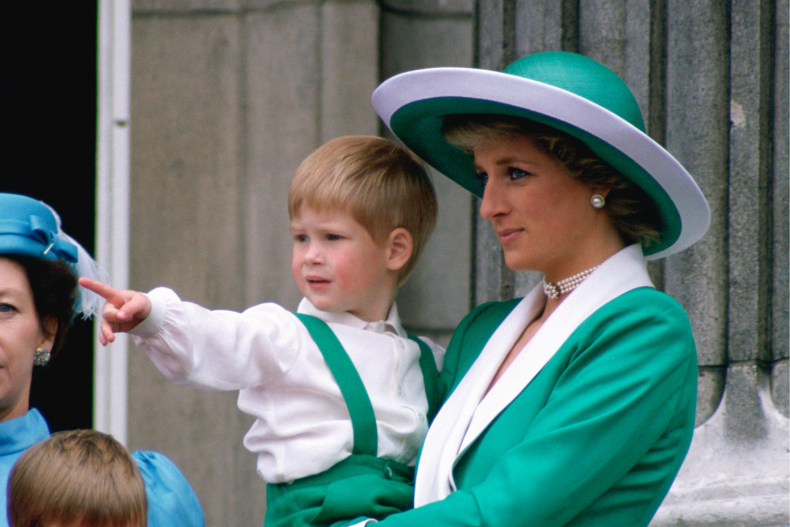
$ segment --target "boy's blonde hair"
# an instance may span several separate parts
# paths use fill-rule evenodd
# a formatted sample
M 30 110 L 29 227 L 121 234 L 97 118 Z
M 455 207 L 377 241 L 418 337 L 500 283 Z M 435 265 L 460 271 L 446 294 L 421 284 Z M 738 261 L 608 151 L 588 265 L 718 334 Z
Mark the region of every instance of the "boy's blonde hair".
M 145 527 L 147 522 L 147 503 L 144 483 L 139 470 L 128 450 L 110 436 L 93 430 L 75 430 L 54 434 L 49 438 L 33 446 L 18 459 L 11 471 L 8 484 L 8 515 L 11 527 L 39 527 L 53 522 L 70 525 L 75 523 L 83 527 Z
M 289 190 L 288 207 L 290 219 L 298 216 L 302 206 L 323 210 L 329 208 L 337 208 L 349 212 L 356 222 L 365 228 L 376 243 L 383 244 L 393 230 L 400 227 L 408 231 L 413 239 L 413 254 L 399 273 L 399 285 L 403 283 L 413 269 L 435 225 L 438 207 L 434 188 L 422 163 L 404 148 L 391 141 L 376 136 L 344 136 L 329 141 L 310 154 L 297 168 Z

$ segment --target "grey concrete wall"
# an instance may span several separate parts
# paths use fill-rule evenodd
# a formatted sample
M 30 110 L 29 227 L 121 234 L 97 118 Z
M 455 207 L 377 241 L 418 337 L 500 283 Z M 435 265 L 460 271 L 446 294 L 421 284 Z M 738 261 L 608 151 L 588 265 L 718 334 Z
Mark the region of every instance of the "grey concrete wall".
M 689 250 L 668 259 L 666 263 L 666 291 L 679 300 L 689 313 L 696 340 L 702 376 L 698 404 L 698 423 L 710 417 L 719 404 L 725 374 L 727 342 L 727 302 L 728 273 L 727 262 L 728 204 L 727 179 L 729 140 L 727 5 L 722 2 L 697 2 L 669 1 L 668 5 L 667 86 L 667 147 L 695 178 L 706 197 L 711 209 L 711 225 L 705 237 Z M 699 24 L 701 18 L 706 17 L 706 23 Z
M 324 141 L 345 134 L 379 134 L 381 130 L 369 99 L 380 79 L 414 67 L 451 64 L 471 67 L 473 59 L 472 2 L 376 2 L 372 0 L 133 0 L 132 119 L 131 287 L 144 291 L 162 284 L 172 287 L 184 298 L 214 308 L 240 309 L 265 301 L 274 301 L 294 310 L 300 297 L 291 275 L 286 193 L 297 163 Z M 264 484 L 255 472 L 255 456 L 242 448 L 242 438 L 252 421 L 236 409 L 236 393 L 205 392 L 168 384 L 149 361 L 131 349 L 129 363 L 129 447 L 163 451 L 183 469 L 203 504 L 208 526 L 262 526 L 265 510 Z M 408 328 L 446 343 L 454 326 L 469 309 L 470 201 L 443 177 L 435 177 L 441 207 L 439 225 L 417 270 L 397 298 Z
M 645 117 L 649 134 L 668 148 L 694 176 L 712 207 L 711 229 L 702 241 L 680 254 L 650 265 L 654 282 L 685 305 L 694 330 L 700 365 L 697 424 L 694 441 L 686 463 L 653 525 L 768 526 L 788 524 L 788 338 L 788 85 L 787 0 L 745 2 L 710 0 L 483 0 L 479 1 L 478 66 L 499 70 L 518 56 L 542 50 L 575 50 L 602 62 L 619 74 L 632 88 Z M 504 267 L 494 239 L 486 225 L 477 225 L 476 282 L 477 301 L 520 295 L 531 287 L 540 277 L 510 273 Z
M 773 361 L 771 391 L 774 403 L 784 416 L 790 415 L 788 400 L 788 363 L 790 340 L 788 318 L 788 292 L 790 288 L 788 277 L 790 251 L 788 247 L 788 197 L 790 169 L 788 150 L 790 146 L 788 128 L 790 113 L 788 109 L 788 82 L 790 78 L 790 63 L 786 53 L 790 47 L 788 25 L 790 14 L 787 0 L 776 1 L 773 38 L 774 50 L 785 50 L 773 55 L 773 78 L 767 81 L 773 83 L 772 97 L 773 111 L 768 120 L 772 131 L 772 147 L 773 151 L 772 168 L 773 177 L 768 198 L 772 215 L 770 227 L 773 267 L 771 271 L 770 296 L 771 300 L 769 320 L 770 328 L 769 338 Z
M 183 297 L 215 307 L 242 308 L 245 294 L 245 255 L 243 228 L 239 226 L 246 183 L 241 137 L 245 128 L 241 109 L 244 80 L 237 75 L 243 60 L 244 41 L 238 18 L 228 11 L 191 17 L 186 12 L 148 11 L 137 5 L 133 20 L 132 121 L 131 287 L 146 290 L 162 284 L 175 288 Z M 256 481 L 254 456 L 237 447 L 250 421 L 236 410 L 234 393 L 204 393 L 168 384 L 146 359 L 132 350 L 129 362 L 129 447 L 157 450 L 171 457 L 192 482 L 204 506 L 209 525 L 220 525 L 225 518 L 232 524 L 255 522 L 256 501 L 263 500 L 263 486 Z M 225 503 L 216 499 L 216 488 L 233 489 Z

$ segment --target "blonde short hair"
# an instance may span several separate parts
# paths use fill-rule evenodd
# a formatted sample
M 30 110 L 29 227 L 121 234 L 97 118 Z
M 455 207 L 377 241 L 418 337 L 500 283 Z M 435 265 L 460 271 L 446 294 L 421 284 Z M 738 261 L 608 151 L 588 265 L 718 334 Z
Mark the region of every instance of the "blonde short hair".
M 560 162 L 572 177 L 595 187 L 609 189 L 604 210 L 626 244 L 638 242 L 645 248 L 660 240 L 659 228 L 661 221 L 656 207 L 645 191 L 627 179 L 618 171 L 602 160 L 580 140 L 555 128 L 523 118 L 491 114 L 460 114 L 445 117 L 442 130 L 443 137 L 452 145 L 472 154 L 474 147 L 487 142 L 504 140 L 517 135 L 529 137 L 537 147 Z
M 37 527 L 54 521 L 66 524 L 77 523 L 84 527 L 145 527 L 147 522 L 147 503 L 144 483 L 139 470 L 128 450 L 110 436 L 93 430 L 76 430 L 55 434 L 32 447 L 19 458 L 12 469 L 8 484 L 8 514 L 11 527 Z
M 310 154 L 297 168 L 289 190 L 288 205 L 289 214 L 292 219 L 298 216 L 303 205 L 320 210 L 330 208 L 348 211 L 356 221 L 367 230 L 376 243 L 383 243 L 395 228 L 405 228 L 413 237 L 413 252 L 411 258 L 399 273 L 399 284 L 403 283 L 413 269 L 435 225 L 438 209 L 434 188 L 422 163 L 403 147 L 383 138 L 371 136 L 344 136 L 329 141 Z

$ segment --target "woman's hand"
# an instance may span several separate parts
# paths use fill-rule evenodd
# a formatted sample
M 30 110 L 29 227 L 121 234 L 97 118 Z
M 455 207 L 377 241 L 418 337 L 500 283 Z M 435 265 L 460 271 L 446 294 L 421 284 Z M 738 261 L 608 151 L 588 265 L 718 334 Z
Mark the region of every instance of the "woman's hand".
M 98 281 L 86 278 L 79 278 L 79 284 L 103 297 L 107 301 L 103 307 L 99 338 L 101 343 L 106 346 L 110 342 L 115 341 L 115 332 L 127 332 L 139 325 L 151 312 L 151 302 L 145 294 L 136 291 L 128 290 L 120 291 Z

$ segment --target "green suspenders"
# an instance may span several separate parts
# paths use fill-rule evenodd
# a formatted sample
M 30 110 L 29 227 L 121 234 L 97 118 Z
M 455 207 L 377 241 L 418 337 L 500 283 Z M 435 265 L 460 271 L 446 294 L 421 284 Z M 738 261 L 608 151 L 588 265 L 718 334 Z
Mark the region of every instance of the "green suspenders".
M 375 457 L 377 453 L 377 433 L 375 416 L 372 405 L 358 372 L 334 333 L 325 322 L 313 316 L 297 313 L 296 316 L 301 320 L 316 343 L 337 383 L 348 407 L 353 429 L 354 439 L 353 454 L 368 454 Z
M 351 360 L 334 333 L 324 321 L 313 316 L 297 313 L 296 316 L 301 320 L 316 343 L 337 383 L 344 398 L 350 414 L 354 437 L 352 454 L 367 454 L 375 457 L 377 453 L 377 431 L 374 411 L 365 387 Z M 409 338 L 419 345 L 421 352 L 419 361 L 423 374 L 429 407 L 428 415 L 429 423 L 436 413 L 438 373 L 432 352 L 425 342 L 409 334 Z
M 382 519 L 390 514 L 412 508 L 414 468 L 392 460 L 377 457 L 377 431 L 375 417 L 368 395 L 356 369 L 331 329 L 321 319 L 301 314 L 297 314 L 318 346 L 344 397 L 350 414 L 354 437 L 353 454 L 324 471 L 289 482 L 267 484 L 266 498 L 267 506 L 265 525 L 269 527 L 328 527 L 335 524 L 345 525 L 366 518 Z M 428 420 L 436 413 L 440 397 L 436 366 L 431 350 L 424 342 L 409 335 L 420 347 L 421 352 L 419 361 L 423 374 L 428 402 Z M 450 367 L 455 369 L 460 365 L 454 360 Z
M 438 379 L 439 375 L 434 356 L 429 346 L 422 340 L 408 333 L 408 338 L 417 343 L 420 349 L 421 353 L 419 361 L 423 376 L 428 404 L 427 420 L 430 425 L 438 409 L 439 399 Z

